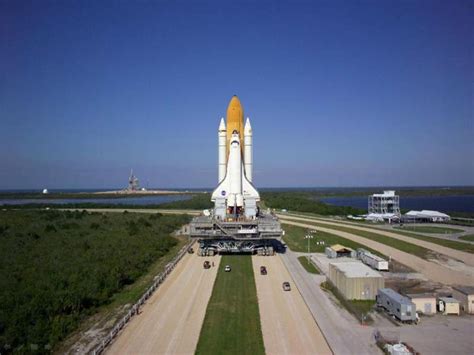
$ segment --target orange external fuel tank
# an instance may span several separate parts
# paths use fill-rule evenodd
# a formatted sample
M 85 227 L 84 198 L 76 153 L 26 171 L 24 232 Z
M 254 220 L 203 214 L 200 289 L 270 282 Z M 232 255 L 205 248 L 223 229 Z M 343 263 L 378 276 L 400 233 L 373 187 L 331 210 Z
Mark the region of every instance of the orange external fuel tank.
M 237 130 L 239 133 L 242 154 L 243 153 L 244 131 L 243 112 L 243 108 L 238 98 L 235 94 L 228 105 L 227 112 L 226 122 L 227 126 L 226 149 L 226 156 L 228 160 L 229 154 L 229 146 L 233 131 Z

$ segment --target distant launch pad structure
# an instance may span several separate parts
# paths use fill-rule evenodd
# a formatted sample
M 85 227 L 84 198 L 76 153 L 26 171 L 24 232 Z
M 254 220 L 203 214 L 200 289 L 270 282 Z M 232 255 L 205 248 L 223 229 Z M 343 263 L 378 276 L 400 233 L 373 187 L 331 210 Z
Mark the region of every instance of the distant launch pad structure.
M 272 255 L 276 244 L 274 239 L 282 237 L 282 231 L 278 218 L 269 212 L 262 212 L 257 204 L 260 200 L 260 196 L 253 184 L 253 136 L 249 118 L 243 124 L 243 108 L 237 96 L 233 96 L 228 106 L 226 121 L 222 117 L 218 130 L 218 185 L 212 194 L 211 199 L 214 203 L 214 209 L 194 218 L 190 225 L 190 236 L 200 238 L 200 248 L 198 252 L 201 255 L 211 255 L 215 253 L 230 252 L 254 252 L 265 255 Z
M 138 191 L 139 189 L 139 181 L 137 177 L 133 174 L 133 169 L 131 169 L 127 190 L 130 191 Z

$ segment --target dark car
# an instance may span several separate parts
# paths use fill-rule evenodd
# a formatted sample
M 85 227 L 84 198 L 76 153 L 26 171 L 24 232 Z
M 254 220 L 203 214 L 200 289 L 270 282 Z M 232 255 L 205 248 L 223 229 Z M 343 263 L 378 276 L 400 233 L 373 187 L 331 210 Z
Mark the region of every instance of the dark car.
M 203 269 L 208 269 L 212 266 L 211 265 L 209 261 L 204 261 L 203 267 L 205 268 Z
M 286 291 L 291 291 L 291 287 L 289 282 L 283 282 L 283 290 Z
M 194 250 L 192 247 L 188 249 L 188 253 L 191 254 L 195 253 L 194 252 Z
M 261 266 L 260 269 L 260 274 L 263 275 L 267 275 L 267 270 L 265 266 Z

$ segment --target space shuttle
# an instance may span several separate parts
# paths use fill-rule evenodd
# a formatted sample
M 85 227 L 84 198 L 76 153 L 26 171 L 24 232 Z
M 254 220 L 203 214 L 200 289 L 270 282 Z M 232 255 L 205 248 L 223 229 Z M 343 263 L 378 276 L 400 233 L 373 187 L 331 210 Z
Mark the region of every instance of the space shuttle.
M 214 215 L 217 219 L 224 220 L 255 219 L 257 215 L 257 202 L 261 200 L 258 192 L 252 183 L 253 156 L 252 137 L 252 130 L 249 117 L 243 125 L 243 109 L 238 97 L 234 95 L 231 100 L 228 106 L 226 120 L 222 117 L 218 129 L 218 187 L 213 191 L 211 199 L 215 204 Z

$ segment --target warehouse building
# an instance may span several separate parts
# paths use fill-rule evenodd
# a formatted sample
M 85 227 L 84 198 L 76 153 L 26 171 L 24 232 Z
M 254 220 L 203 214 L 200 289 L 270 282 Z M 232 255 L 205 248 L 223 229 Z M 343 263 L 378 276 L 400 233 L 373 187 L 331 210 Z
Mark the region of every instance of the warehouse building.
M 328 258 L 329 258 L 350 257 L 355 258 L 358 254 L 352 249 L 339 244 L 336 244 L 325 248 L 325 253 Z
M 470 314 L 474 314 L 474 287 L 466 286 L 460 286 L 458 287 L 454 287 L 453 290 L 453 295 L 460 303 L 461 309 L 465 312 Z
M 340 262 L 334 261 L 329 264 L 329 281 L 336 287 L 343 297 L 349 300 L 375 300 L 377 290 L 384 287 L 384 280 L 382 275 L 359 261 L 345 262 Z
M 435 295 L 431 294 L 407 294 L 406 296 L 414 303 L 416 307 L 416 311 L 422 314 L 427 315 L 432 315 L 436 314 L 436 299 Z

